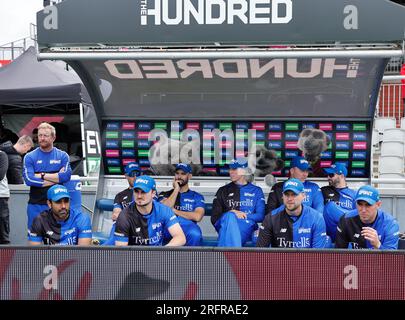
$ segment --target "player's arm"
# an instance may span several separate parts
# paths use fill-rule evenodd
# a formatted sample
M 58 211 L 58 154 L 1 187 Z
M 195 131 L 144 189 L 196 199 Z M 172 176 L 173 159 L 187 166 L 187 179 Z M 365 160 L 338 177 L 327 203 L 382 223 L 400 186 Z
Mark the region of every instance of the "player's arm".
M 90 216 L 86 213 L 82 213 L 82 216 L 78 223 L 78 227 L 79 231 L 78 236 L 78 245 L 82 246 L 86 246 L 91 245 L 92 235 L 91 221 Z
M 278 186 L 277 184 L 273 186 L 271 191 L 270 192 L 267 200 L 266 211 L 266 215 L 269 214 L 275 209 L 283 205 L 283 203 L 278 191 L 279 185 Z
M 386 235 L 382 242 L 380 247 L 379 249 L 383 250 L 390 249 L 394 249 L 394 250 L 398 249 L 399 235 L 399 226 L 397 222 L 398 221 L 392 221 L 390 225 L 386 228 Z
M 166 246 L 181 246 L 185 245 L 186 241 L 186 238 L 182 229 L 179 223 L 176 223 L 171 226 L 168 229 L 169 232 L 172 237 L 172 238 Z
M 201 221 L 205 213 L 205 209 L 201 207 L 199 207 L 194 210 L 195 211 L 190 212 L 173 209 L 174 213 L 178 216 L 180 216 L 184 218 L 192 221 L 199 222 Z
M 271 247 L 271 242 L 273 235 L 271 218 L 272 214 L 268 214 L 264 219 L 262 224 L 259 228 L 259 232 L 258 239 L 256 245 L 256 247 Z
M 24 156 L 23 173 L 23 177 L 26 184 L 28 186 L 43 187 L 43 185 L 44 181 L 40 178 L 36 176 L 34 166 L 34 162 L 31 156 L 30 157 L 31 154 Z
M 34 220 L 31 227 L 31 230 L 29 230 L 28 237 L 28 243 L 30 246 L 34 246 L 43 244 L 43 233 L 42 228 L 43 230 L 41 223 L 40 216 L 36 216 Z
M 325 248 L 327 243 L 326 225 L 323 218 L 320 213 L 319 216 L 317 220 L 315 221 L 314 226 L 314 231 L 313 229 L 312 235 L 311 248 Z
M 62 166 L 58 173 L 45 173 L 43 180 L 46 181 L 53 183 L 53 184 L 64 183 L 69 181 L 71 177 L 71 170 L 68 155 L 64 152 L 61 160 L 61 164 Z
M 175 209 L 173 209 L 176 215 L 192 221 L 199 222 L 201 221 L 205 213 L 205 201 L 203 196 L 201 195 L 196 195 L 195 198 L 196 203 L 195 206 L 195 210 L 191 212 L 183 211 Z
M 91 240 L 93 239 L 89 238 L 79 238 L 78 241 L 78 245 L 81 246 L 87 246 L 91 245 Z
M 398 248 L 399 234 L 399 227 L 397 223 L 392 223 L 384 229 L 385 236 L 381 238 L 380 242 L 379 236 L 377 230 L 370 227 L 363 227 L 361 233 L 364 238 L 370 242 L 374 249 L 379 249 L 383 250 L 392 249 L 396 250 Z
M 49 187 L 55 185 L 56 183 L 49 180 L 44 176 L 47 175 L 52 175 L 49 173 L 35 173 L 35 177 L 39 179 L 41 179 L 42 183 L 42 187 Z
M 126 216 L 122 214 L 121 213 L 118 217 L 116 224 L 114 235 L 115 239 L 115 246 L 128 246 L 129 236 L 129 231 L 130 227 L 128 222 Z
M 117 194 L 114 199 L 114 201 L 112 215 L 111 217 L 113 221 L 115 221 L 117 220 L 119 215 L 123 209 L 122 202 L 121 204 L 121 199 L 119 198 L 119 194 Z
M 258 223 L 263 221 L 265 214 L 265 207 L 266 207 L 264 194 L 261 188 L 258 188 L 256 194 L 254 201 L 255 201 L 255 207 L 254 212 L 250 213 L 247 218 L 254 221 Z
M 213 200 L 213 205 L 212 210 L 211 221 L 214 226 L 215 224 L 227 210 L 227 208 L 224 203 L 223 199 L 223 195 L 220 188 L 220 190 L 218 190 Z
M 347 249 L 348 247 L 349 241 L 347 240 L 345 224 L 345 215 L 343 215 L 340 219 L 337 228 L 335 243 L 335 248 L 342 248 Z
M 159 197 L 159 202 L 171 208 L 174 208 L 176 201 L 178 195 L 180 191 L 180 186 L 178 181 L 177 183 L 174 179 L 173 184 L 173 190 L 169 197 L 165 197 L 165 193 L 164 192 L 162 197 Z
M 319 187 L 315 187 L 313 191 L 313 208 L 322 214 L 323 214 L 324 208 L 324 200 L 322 192 L 320 188 Z

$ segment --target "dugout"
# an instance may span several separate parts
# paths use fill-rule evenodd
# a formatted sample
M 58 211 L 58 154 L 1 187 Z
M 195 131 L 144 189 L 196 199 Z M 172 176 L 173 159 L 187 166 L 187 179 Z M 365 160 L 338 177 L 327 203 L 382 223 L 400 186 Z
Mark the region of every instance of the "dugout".
M 43 61 L 39 62 L 37 58 L 37 53 L 35 47 L 30 47 L 14 61 L 6 66 L 0 68 L 0 118 L 3 126 L 19 136 L 26 135 L 33 136 L 33 131 L 40 123 L 45 121 L 51 123 L 56 129 L 56 137 L 55 146 L 67 152 L 69 156 L 73 175 L 88 176 L 98 176 L 99 161 L 99 154 L 91 154 L 91 143 L 99 129 L 92 104 L 86 90 L 79 77 L 75 74 L 66 70 L 66 64 L 62 62 Z M 10 237 L 13 244 L 26 244 L 26 213 L 26 206 L 28 199 L 29 187 L 23 184 L 15 185 L 8 184 L 11 192 L 9 204 L 11 225 Z M 95 186 L 87 186 L 82 187 L 83 205 L 92 211 L 94 206 Z
M 255 144 L 276 150 L 278 156 L 286 161 L 285 169 L 273 174 L 285 178 L 289 160 L 298 153 L 297 144 L 299 133 L 305 128 L 323 129 L 331 139 L 329 147 L 321 156 L 320 168 L 337 161 L 344 162 L 349 170 L 349 183 L 356 186 L 370 182 L 371 134 L 379 89 L 386 64 L 390 58 L 403 56 L 405 8 L 387 0 L 353 1 L 314 0 L 302 1 L 236 1 L 180 0 L 176 1 L 94 0 L 67 0 L 46 8 L 37 14 L 39 59 L 64 60 L 78 72 L 91 97 L 102 134 L 97 148 L 101 149 L 102 167 L 96 198 L 111 198 L 127 185 L 122 175 L 126 162 L 136 160 L 146 169 L 151 167 L 150 156 L 154 141 L 150 139 L 152 130 L 159 129 L 172 139 L 179 139 L 186 129 L 185 137 L 189 140 L 200 137 L 201 174 L 193 178 L 192 188 L 204 194 L 208 203 L 219 186 L 227 182 L 226 161 L 249 151 L 248 129 L 256 129 Z M 207 132 L 214 129 L 229 130 L 220 140 L 220 159 L 215 159 L 214 140 Z M 163 172 L 157 176 L 158 189 L 170 189 L 172 179 Z M 96 207 L 93 223 L 96 231 L 103 227 L 103 213 Z M 255 181 L 269 191 L 259 176 Z

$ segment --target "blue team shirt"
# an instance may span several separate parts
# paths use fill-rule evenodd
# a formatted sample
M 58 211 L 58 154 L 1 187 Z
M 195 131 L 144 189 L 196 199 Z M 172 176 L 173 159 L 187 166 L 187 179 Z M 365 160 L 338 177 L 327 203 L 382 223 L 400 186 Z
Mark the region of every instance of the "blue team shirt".
M 323 213 L 324 207 L 324 201 L 322 193 L 320 188 L 319 185 L 313 182 L 309 181 L 306 181 L 302 184 L 304 185 L 305 197 L 302 203 L 303 204 L 313 208 L 314 209 L 321 213 Z
M 35 173 L 58 173 L 59 179 L 59 185 L 69 181 L 71 177 L 71 170 L 67 153 L 55 147 L 49 152 L 44 152 L 39 147 L 24 156 L 24 162 L 23 177 L 26 185 L 30 186 L 30 196 L 29 203 L 34 204 L 46 204 L 46 194 L 49 187 L 45 188 L 43 186 L 43 179 L 35 177 Z M 58 172 L 63 168 L 64 168 L 64 172 Z
M 347 187 L 343 188 L 332 188 L 339 193 L 338 201 L 330 201 L 325 204 L 324 211 L 323 213 L 326 226 L 327 233 L 330 237 L 333 243 L 335 241 L 336 235 L 336 229 L 339 221 L 342 216 L 349 211 L 356 209 L 356 205 L 355 200 L 356 191 L 353 190 Z
M 296 217 L 288 215 L 284 208 L 279 207 L 266 216 L 259 230 L 259 235 L 256 246 L 261 247 L 297 248 L 323 248 L 326 246 L 327 240 L 325 224 L 321 213 L 303 204 L 302 214 Z
M 66 221 L 56 221 L 50 209 L 43 212 L 35 218 L 28 236 L 29 241 L 38 242 L 43 242 L 44 244 L 59 245 L 77 245 L 80 238 L 92 238 L 92 234 L 91 221 L 89 215 L 76 210 L 70 210 L 69 216 Z
M 142 245 L 161 246 L 163 243 L 163 234 L 164 230 L 169 228 L 179 222 L 172 209 L 154 200 L 151 214 L 143 215 L 137 211 L 135 202 L 133 202 L 121 212 L 115 225 L 115 231 L 114 235 L 116 241 L 128 242 L 128 245 Z
M 189 190 L 183 193 L 179 192 L 175 203 L 174 208 L 181 211 L 190 212 L 194 212 L 197 208 L 201 208 L 205 209 L 205 202 L 204 198 L 200 193 L 193 191 L 189 189 Z M 168 191 L 160 193 L 159 198 L 159 202 L 168 197 L 172 194 L 173 190 Z M 177 215 L 177 217 L 180 223 L 190 223 L 188 222 L 197 223 L 187 219 Z
M 380 210 L 377 211 L 377 216 L 375 220 L 372 224 L 365 224 L 361 221 L 357 210 L 352 210 L 341 217 L 337 229 L 335 247 L 338 248 L 361 249 L 369 249 L 373 248 L 369 241 L 364 238 L 361 233 L 363 227 L 370 227 L 376 230 L 381 244 L 379 249 L 383 250 L 390 249 L 398 249 L 399 233 L 399 227 L 398 223 L 393 216 Z
M 211 219 L 213 226 L 221 218 L 223 214 L 231 210 L 238 210 L 247 214 L 246 220 L 251 220 L 257 223 L 263 221 L 265 210 L 265 202 L 263 190 L 259 187 L 250 183 L 244 185 L 240 185 L 232 182 L 220 188 L 219 187 L 213 202 L 213 209 Z

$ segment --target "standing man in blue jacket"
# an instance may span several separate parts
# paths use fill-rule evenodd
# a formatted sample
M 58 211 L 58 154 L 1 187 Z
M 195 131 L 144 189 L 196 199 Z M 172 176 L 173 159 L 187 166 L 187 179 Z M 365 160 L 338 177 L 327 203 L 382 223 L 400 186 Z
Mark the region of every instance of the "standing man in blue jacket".
M 251 239 L 254 232 L 258 227 L 258 223 L 262 222 L 265 214 L 265 203 L 264 194 L 261 188 L 250 183 L 247 180 L 250 175 L 247 162 L 240 159 L 236 159 L 231 162 L 229 171 L 231 182 L 218 190 L 214 198 L 211 221 L 219 235 L 218 242 L 218 246 L 223 247 L 242 247 L 247 241 Z
M 333 242 L 335 241 L 336 233 L 336 228 L 340 218 L 347 212 L 356 208 L 354 199 L 356 194 L 355 190 L 349 188 L 346 181 L 347 171 L 346 167 L 340 163 L 335 163 L 331 167 L 323 169 L 328 176 L 328 181 L 329 185 L 321 188 L 321 189 L 325 203 L 324 213 L 323 211 L 327 233 Z
M 383 250 L 390 249 L 397 249 L 399 238 L 399 226 L 397 221 L 390 214 L 383 212 L 380 208 L 382 203 L 379 196 L 379 192 L 371 186 L 367 185 L 359 188 L 355 197 L 356 205 L 356 209 L 349 212 L 342 216 L 337 227 L 335 247 L 338 248 L 363 249 L 379 249 Z
M 303 200 L 303 204 L 311 207 L 321 213 L 323 213 L 324 207 L 324 201 L 321 190 L 318 184 L 307 180 L 310 168 L 309 162 L 303 157 L 297 156 L 292 159 L 289 174 L 290 174 L 290 178 L 294 178 L 299 180 L 303 183 L 305 191 L 305 197 Z M 269 194 L 267 202 L 266 213 L 267 214 L 271 213 L 274 209 L 278 208 L 283 205 L 283 199 L 282 194 L 283 186 L 283 182 L 277 182 L 272 188 Z
M 259 234 L 256 246 L 261 247 L 296 248 L 324 248 L 327 242 L 326 229 L 324 220 L 321 213 L 303 204 L 305 196 L 305 191 L 303 183 L 299 180 L 294 178 L 286 181 L 283 185 L 283 201 L 284 205 L 274 210 L 266 216 L 259 230 Z
M 47 199 L 47 192 L 50 187 L 56 184 L 62 184 L 70 180 L 71 176 L 71 170 L 67 153 L 53 146 L 56 136 L 56 131 L 54 127 L 48 123 L 44 122 L 38 126 L 38 139 L 39 147 L 27 154 L 24 159 L 23 175 L 25 182 L 30 188 L 29 200 L 27 208 L 28 222 L 27 224 L 29 233 L 34 218 L 43 211 L 48 210 Z

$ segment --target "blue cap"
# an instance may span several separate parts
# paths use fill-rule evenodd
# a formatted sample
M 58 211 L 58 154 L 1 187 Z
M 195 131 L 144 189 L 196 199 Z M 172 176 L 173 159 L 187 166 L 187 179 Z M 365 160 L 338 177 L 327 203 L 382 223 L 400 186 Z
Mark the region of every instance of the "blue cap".
M 345 176 L 347 176 L 347 169 L 345 165 L 341 163 L 336 163 L 332 165 L 330 166 L 332 167 L 326 168 L 323 170 L 328 174 L 342 174 Z
M 69 198 L 70 200 L 70 196 L 68 191 L 66 187 L 62 185 L 57 185 L 54 185 L 48 189 L 47 194 L 47 196 L 48 200 L 55 201 L 57 201 L 63 198 Z
M 283 184 L 283 193 L 289 190 L 294 192 L 297 195 L 303 192 L 304 192 L 304 187 L 303 183 L 299 180 L 294 178 L 292 178 L 288 180 Z
M 185 163 L 180 163 L 176 165 L 175 169 L 178 170 L 182 170 L 187 173 L 191 173 L 192 171 L 192 169 L 190 165 Z
M 143 172 L 142 171 L 139 166 L 139 164 L 135 162 L 131 162 L 127 164 L 125 168 L 125 175 L 129 176 L 133 171 L 137 171 L 139 173 Z
M 248 166 L 248 162 L 246 160 L 242 159 L 238 158 L 240 159 L 233 159 L 230 163 L 229 165 L 230 169 L 247 168 Z
M 308 161 L 303 157 L 301 156 L 297 156 L 292 159 L 290 167 L 292 168 L 296 167 L 303 171 L 309 170 L 310 169 L 310 165 Z
M 365 201 L 371 205 L 373 205 L 380 200 L 378 190 L 369 185 L 367 185 L 359 188 L 359 190 L 357 192 L 355 199 L 356 202 L 360 200 L 361 200 Z
M 145 175 L 143 176 L 137 177 L 134 183 L 133 188 L 134 189 L 140 189 L 146 193 L 152 190 L 156 190 L 156 185 L 155 181 L 152 177 Z

